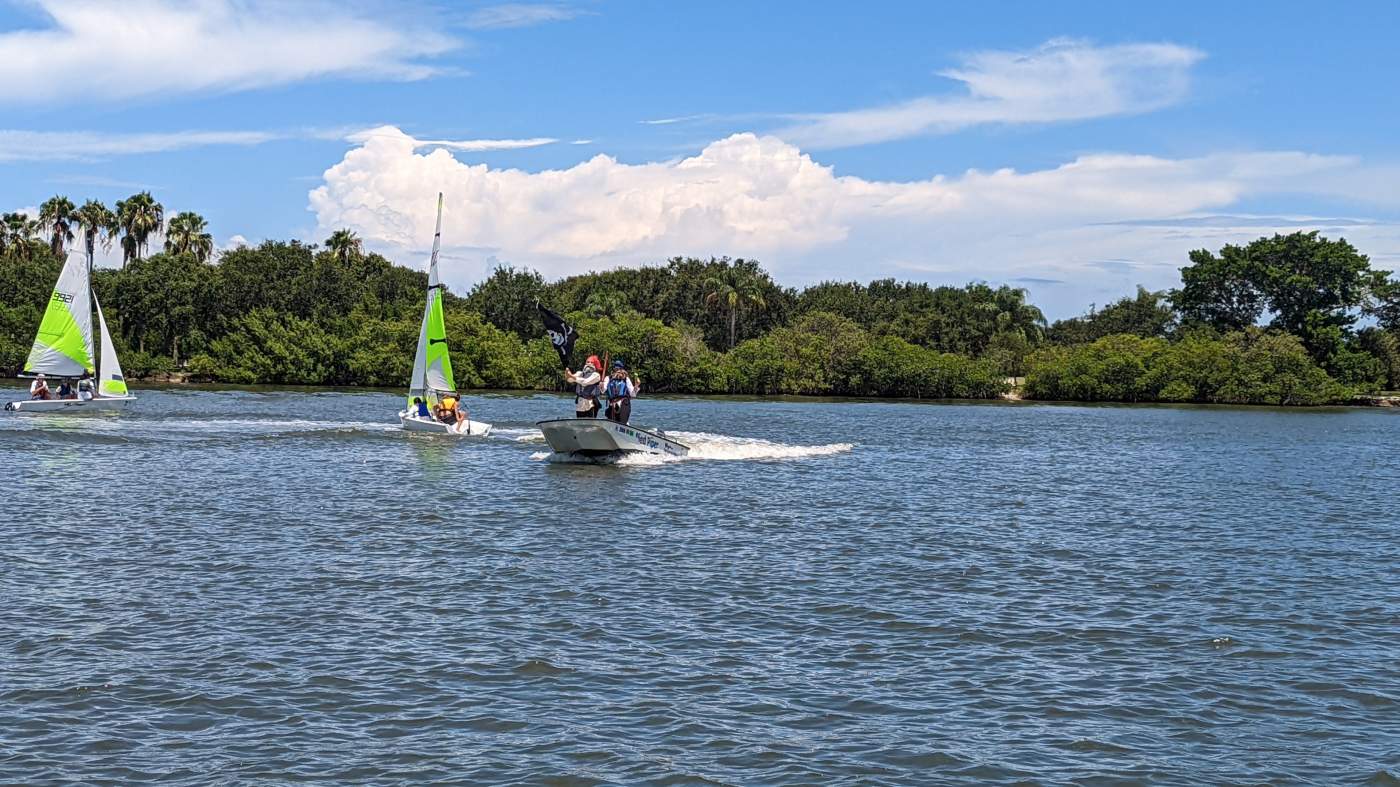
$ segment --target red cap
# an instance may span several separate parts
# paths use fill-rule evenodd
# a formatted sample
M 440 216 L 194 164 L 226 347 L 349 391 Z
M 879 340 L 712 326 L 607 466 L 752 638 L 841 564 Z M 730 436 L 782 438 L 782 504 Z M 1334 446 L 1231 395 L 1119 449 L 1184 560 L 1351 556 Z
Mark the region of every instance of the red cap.
M 601 371 L 602 365 L 600 361 L 596 355 L 592 355 L 587 358 L 587 363 L 592 365 L 595 370 Z

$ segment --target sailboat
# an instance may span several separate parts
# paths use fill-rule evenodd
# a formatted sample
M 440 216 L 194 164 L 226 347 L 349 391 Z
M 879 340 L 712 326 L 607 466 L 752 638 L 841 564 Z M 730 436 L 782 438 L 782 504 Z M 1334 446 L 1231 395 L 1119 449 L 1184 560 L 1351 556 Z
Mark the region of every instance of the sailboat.
M 442 300 L 443 287 L 438 275 L 438 261 L 440 249 L 443 198 L 440 192 L 438 198 L 436 226 L 428 269 L 428 283 L 425 305 L 405 409 L 398 414 L 403 429 L 410 431 L 463 436 L 487 436 L 492 429 L 490 424 L 468 419 L 454 424 L 449 424 L 430 418 L 421 418 L 416 415 L 415 397 L 423 399 L 431 410 L 447 395 L 457 396 L 446 337 Z
M 121 410 L 137 399 L 128 392 L 106 321 L 97 298 L 91 287 L 89 263 L 80 257 L 69 256 L 61 272 L 38 329 L 34 343 L 25 365 L 23 376 L 46 375 L 55 391 L 58 378 L 78 378 L 85 372 L 94 372 L 95 388 L 91 398 L 28 400 L 5 403 L 4 410 L 18 413 L 57 413 L 70 414 Z M 96 310 L 100 341 L 100 356 L 94 353 L 92 314 Z

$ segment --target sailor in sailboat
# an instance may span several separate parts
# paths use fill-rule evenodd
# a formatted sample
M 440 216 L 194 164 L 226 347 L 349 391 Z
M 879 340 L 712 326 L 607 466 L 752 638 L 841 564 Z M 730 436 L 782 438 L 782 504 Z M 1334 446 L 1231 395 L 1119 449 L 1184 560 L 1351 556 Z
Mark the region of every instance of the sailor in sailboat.
M 46 377 L 43 373 L 38 373 L 36 377 L 30 385 L 30 398 L 33 400 L 47 400 L 52 398 L 52 393 L 48 385 Z
M 30 394 L 43 394 L 41 398 L 6 403 L 4 409 L 9 412 L 26 413 L 45 413 L 60 412 L 67 414 L 120 410 L 136 400 L 128 391 L 100 304 L 90 285 L 90 262 L 71 255 L 66 262 L 47 305 L 22 375 L 37 377 Z M 68 398 L 54 398 L 46 383 L 40 384 L 39 379 L 50 375 L 67 379 L 81 375 L 89 376 L 95 365 L 97 384 L 89 397 L 83 397 L 80 383 L 78 394 Z M 94 310 L 97 317 L 100 354 L 94 344 L 92 318 Z
M 438 264 L 441 236 L 443 198 L 439 193 L 436 226 L 428 268 L 428 284 L 423 315 L 406 406 L 398 415 L 404 430 L 440 434 L 486 436 L 492 428 L 490 424 L 471 420 L 459 405 L 446 335 L 443 307 L 443 286 L 439 279 Z

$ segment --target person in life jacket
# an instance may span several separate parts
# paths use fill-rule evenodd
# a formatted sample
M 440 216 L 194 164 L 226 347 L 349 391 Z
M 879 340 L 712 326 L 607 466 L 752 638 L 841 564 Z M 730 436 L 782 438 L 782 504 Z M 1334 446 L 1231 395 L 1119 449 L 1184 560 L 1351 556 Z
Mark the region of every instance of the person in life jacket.
M 602 365 L 597 356 L 593 355 L 589 357 L 582 370 L 576 374 L 566 368 L 564 378 L 568 382 L 574 384 L 576 397 L 575 406 L 576 418 L 595 418 L 600 408 L 599 397 L 602 392 L 603 382 L 600 372 Z
M 441 400 L 439 407 L 438 417 L 441 422 L 451 425 L 455 425 L 458 420 L 457 410 L 458 408 L 458 400 L 455 394 L 449 394 Z
M 45 375 L 40 372 L 30 386 L 30 391 L 31 399 L 40 400 L 47 400 L 52 398 L 52 393 L 49 387 Z
M 93 380 L 92 373 L 85 370 L 77 383 L 77 395 L 80 400 L 88 401 L 93 398 L 94 385 Z
M 630 420 L 631 400 L 637 395 L 637 387 L 635 382 L 629 374 L 624 363 L 619 360 L 613 362 L 611 373 L 605 387 L 605 392 L 608 402 L 606 412 L 606 419 L 625 425 Z

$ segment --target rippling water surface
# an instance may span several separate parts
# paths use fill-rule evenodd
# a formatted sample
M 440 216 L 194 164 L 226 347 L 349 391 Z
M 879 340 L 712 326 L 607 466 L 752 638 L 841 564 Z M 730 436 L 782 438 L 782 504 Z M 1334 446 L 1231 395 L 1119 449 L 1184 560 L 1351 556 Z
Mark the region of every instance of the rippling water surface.
M 0 524 L 0 781 L 9 782 L 335 783 L 452 782 L 733 784 L 1011 782 L 1400 783 L 1400 413 L 1383 411 L 1090 407 L 786 401 L 638 400 L 636 424 L 660 426 L 697 448 L 688 461 L 629 460 L 609 467 L 551 462 L 532 422 L 568 409 L 561 397 L 469 396 L 473 414 L 498 426 L 485 441 L 413 436 L 398 431 L 389 393 L 143 390 L 134 410 L 117 418 L 0 418 L 0 461 L 6 510 Z

